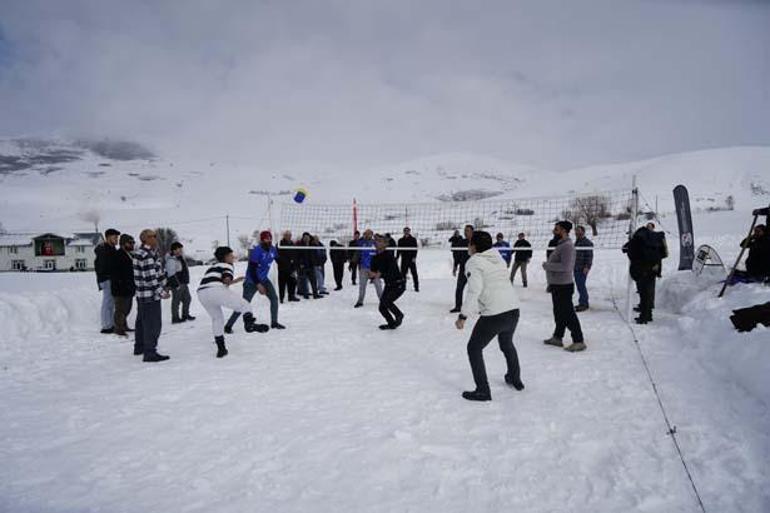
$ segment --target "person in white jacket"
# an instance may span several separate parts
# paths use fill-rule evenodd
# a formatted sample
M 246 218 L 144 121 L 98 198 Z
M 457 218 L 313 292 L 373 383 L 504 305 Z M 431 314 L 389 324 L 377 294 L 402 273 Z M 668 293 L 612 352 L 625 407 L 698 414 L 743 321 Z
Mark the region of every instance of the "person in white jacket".
M 521 382 L 518 355 L 512 340 L 519 318 L 519 304 L 516 293 L 509 280 L 507 266 L 497 250 L 493 246 L 492 237 L 488 232 L 476 231 L 472 236 L 469 247 L 470 257 L 465 266 L 467 282 L 467 294 L 455 325 L 457 329 L 462 330 L 468 318 L 478 312 L 480 316 L 473 329 L 467 348 L 471 368 L 476 387 L 475 391 L 465 391 L 462 395 L 466 400 L 481 401 L 490 401 L 491 397 L 483 356 L 483 350 L 496 335 L 500 348 L 506 358 L 507 372 L 504 378 L 506 383 L 517 390 L 522 390 L 525 385 Z

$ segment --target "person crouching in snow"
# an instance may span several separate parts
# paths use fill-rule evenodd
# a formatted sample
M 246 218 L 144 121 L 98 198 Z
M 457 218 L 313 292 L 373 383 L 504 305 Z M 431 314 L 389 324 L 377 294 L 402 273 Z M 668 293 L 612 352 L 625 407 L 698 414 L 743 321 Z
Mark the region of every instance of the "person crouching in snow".
M 395 329 L 402 324 L 404 315 L 399 308 L 395 305 L 395 301 L 404 293 L 406 281 L 400 271 L 393 251 L 389 249 L 388 239 L 378 234 L 375 238 L 376 253 L 371 259 L 368 275 L 369 279 L 378 280 L 382 278 L 385 283 L 385 287 L 380 297 L 379 311 L 386 320 L 386 324 L 380 325 L 379 329 L 386 330 Z
M 507 267 L 497 248 L 493 247 L 491 234 L 484 231 L 474 231 L 469 246 L 470 257 L 465 265 L 465 273 L 467 280 L 467 294 L 461 311 L 455 324 L 458 330 L 462 330 L 469 316 L 479 311 L 480 316 L 473 329 L 467 350 L 476 389 L 462 393 L 463 398 L 474 401 L 490 401 L 491 397 L 483 356 L 483 350 L 496 335 L 507 364 L 507 372 L 504 378 L 505 382 L 517 390 L 522 390 L 525 385 L 521 382 L 518 355 L 512 340 L 519 318 L 519 304 L 516 293 L 509 280 Z
M 242 281 L 244 277 L 234 278 L 234 269 L 233 264 L 235 257 L 232 249 L 228 247 L 218 247 L 214 254 L 217 262 L 209 267 L 204 274 L 197 291 L 198 299 L 211 318 L 214 337 L 217 348 L 217 358 L 221 358 L 228 354 L 225 344 L 224 333 L 224 320 L 223 307 L 242 313 L 244 318 L 246 332 L 266 332 L 270 328 L 264 324 L 257 324 L 252 311 L 252 305 L 233 291 L 229 290 L 230 285 Z
M 272 263 L 278 258 L 277 250 L 272 244 L 272 234 L 268 231 L 261 231 L 260 236 L 260 244 L 251 249 L 244 283 L 242 297 L 250 303 L 257 292 L 267 296 L 270 302 L 271 320 L 271 329 L 286 329 L 278 321 L 279 300 L 273 284 L 269 278 L 269 273 Z M 225 333 L 230 334 L 235 323 L 240 315 L 239 311 L 234 311 L 224 327 Z

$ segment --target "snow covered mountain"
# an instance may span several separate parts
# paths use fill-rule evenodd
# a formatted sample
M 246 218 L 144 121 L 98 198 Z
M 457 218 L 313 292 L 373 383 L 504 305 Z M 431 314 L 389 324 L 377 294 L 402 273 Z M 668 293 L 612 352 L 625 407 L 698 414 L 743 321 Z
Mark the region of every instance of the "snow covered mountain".
M 309 191 L 308 204 L 350 204 L 355 197 L 360 203 L 471 201 L 489 198 L 514 198 L 606 190 L 629 190 L 635 174 L 643 199 L 651 208 L 658 197 L 660 212 L 672 210 L 671 189 L 681 182 L 689 188 L 694 210 L 725 209 L 730 195 L 736 209 L 749 210 L 770 202 L 770 147 L 742 147 L 708 150 L 665 156 L 638 162 L 595 166 L 558 173 L 484 156 L 469 154 L 443 154 L 363 171 L 322 168 L 295 170 L 262 169 L 241 163 L 188 161 L 183 158 L 157 156 L 137 143 L 118 141 L 77 141 L 17 139 L 0 141 L 0 222 L 9 232 L 72 231 L 93 228 L 94 219 L 99 219 L 100 229 L 112 224 L 133 231 L 145 226 L 171 226 L 206 251 L 215 237 L 225 240 L 228 213 L 232 237 L 276 221 L 278 207 L 268 210 L 268 194 L 276 205 L 290 201 L 294 190 L 303 186 Z

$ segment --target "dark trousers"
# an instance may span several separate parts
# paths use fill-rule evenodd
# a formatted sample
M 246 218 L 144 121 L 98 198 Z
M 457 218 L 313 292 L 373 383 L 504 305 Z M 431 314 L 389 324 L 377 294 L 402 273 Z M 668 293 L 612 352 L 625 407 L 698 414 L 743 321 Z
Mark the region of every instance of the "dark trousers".
M 267 280 L 264 285 L 266 289 L 266 294 L 271 304 L 271 323 L 274 324 L 278 322 L 278 301 L 279 301 L 271 281 Z M 257 285 L 248 281 L 244 281 L 242 296 L 247 302 L 251 302 L 251 301 L 258 290 Z M 241 312 L 234 311 L 228 320 L 225 326 L 226 328 L 231 329 L 241 314 Z
M 455 309 L 462 309 L 463 299 L 463 295 L 464 289 L 467 283 L 467 277 L 465 273 L 465 265 L 461 264 L 458 271 L 456 288 L 455 295 Z
M 350 263 L 349 266 L 349 270 L 351 274 L 351 277 L 352 285 L 356 285 L 357 283 L 356 278 L 357 280 L 358 270 L 358 265 L 355 263 Z
M 128 330 L 127 319 L 132 309 L 133 301 L 133 296 L 126 296 L 124 297 L 114 296 L 115 308 L 114 319 L 115 333 L 121 335 L 125 335 Z
M 333 267 L 333 271 L 335 283 L 338 288 L 342 288 L 345 268 L 345 261 L 339 262 L 332 262 Z
M 515 309 L 492 316 L 483 316 L 476 322 L 467 346 L 467 351 L 473 376 L 477 389 L 489 391 L 489 387 L 483 355 L 483 351 L 493 338 L 497 335 L 500 349 L 505 357 L 507 365 L 507 373 L 516 382 L 520 380 L 520 370 L 517 352 L 512 340 L 519 318 L 519 309 Z
M 401 282 L 400 284 L 394 285 L 386 285 L 380 298 L 379 309 L 380 313 L 385 319 L 388 325 L 393 325 L 396 318 L 402 318 L 403 314 L 399 308 L 395 305 L 395 301 L 405 292 L 405 282 Z
M 581 326 L 573 305 L 572 298 L 574 291 L 574 284 L 569 284 L 565 285 L 549 285 L 549 289 L 552 297 L 554 320 L 555 320 L 555 328 L 553 336 L 560 339 L 564 338 L 565 330 L 569 329 L 573 342 L 578 343 L 584 341 Z
M 655 275 L 643 275 L 636 280 L 637 288 L 640 298 L 640 318 L 647 321 L 652 320 L 652 311 L 654 303 L 655 285 Z
M 135 349 L 143 352 L 145 356 L 151 356 L 156 354 L 158 340 L 161 332 L 162 324 L 161 303 L 160 299 L 155 301 L 137 301 L 137 317 L 135 329 Z
M 172 290 L 171 310 L 172 314 L 172 320 L 186 319 L 189 315 L 190 304 L 192 299 L 189 290 L 189 286 L 186 284 L 180 284 L 180 286 Z M 180 303 L 181 305 L 181 317 L 179 311 Z
M 314 297 L 318 296 L 318 288 L 316 278 L 316 272 L 314 267 L 307 267 L 300 270 L 298 274 L 298 294 L 307 297 L 309 293 L 308 288 L 308 281 L 309 283 Z
M 292 271 L 289 269 L 278 269 L 278 281 L 280 302 L 283 303 L 287 290 L 289 299 L 295 299 L 297 282 L 296 278 L 292 275 Z
M 407 272 L 411 272 L 412 277 L 415 291 L 419 290 L 419 280 L 417 272 L 416 263 L 415 258 L 408 258 L 402 256 L 400 269 L 401 273 L 405 280 L 407 276 Z

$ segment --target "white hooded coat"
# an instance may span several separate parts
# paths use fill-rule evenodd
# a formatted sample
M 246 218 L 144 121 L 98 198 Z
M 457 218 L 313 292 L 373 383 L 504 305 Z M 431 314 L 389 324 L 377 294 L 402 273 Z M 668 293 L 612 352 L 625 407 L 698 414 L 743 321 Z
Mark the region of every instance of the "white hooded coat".
M 519 303 L 516 292 L 509 279 L 509 270 L 496 247 L 480 253 L 475 253 L 466 263 L 465 270 L 467 279 L 466 294 L 461 314 L 468 317 L 478 312 L 482 316 L 492 316 L 519 308 Z

